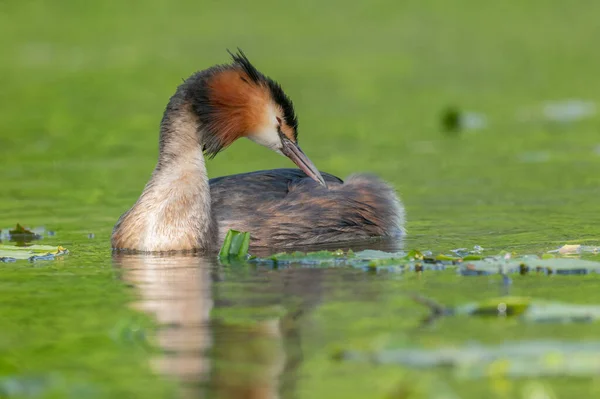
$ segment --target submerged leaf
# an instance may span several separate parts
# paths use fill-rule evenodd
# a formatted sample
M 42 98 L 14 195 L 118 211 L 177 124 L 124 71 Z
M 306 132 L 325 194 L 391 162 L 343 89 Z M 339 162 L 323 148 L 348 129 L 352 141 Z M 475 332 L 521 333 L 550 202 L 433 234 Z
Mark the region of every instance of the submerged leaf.
M 588 377 L 598 375 L 600 371 L 600 342 L 586 342 L 580 343 L 556 341 L 523 341 L 521 342 L 509 342 L 496 346 L 470 345 L 462 347 L 441 348 L 429 350 L 425 349 L 396 349 L 373 352 L 365 352 L 350 350 L 335 355 L 337 359 L 348 361 L 354 361 L 397 365 L 414 368 L 428 368 L 443 367 L 452 369 L 459 376 L 469 378 L 502 377 L 520 378 L 524 377 L 551 376 Z
M 324 251 L 308 252 L 303 252 L 297 251 L 290 253 L 279 253 L 272 255 L 267 258 L 256 258 L 252 260 L 257 263 L 266 263 L 280 265 L 284 265 L 292 263 L 297 263 L 314 266 L 317 265 L 321 265 L 332 266 L 345 261 L 354 257 L 355 255 L 351 250 L 346 253 L 340 250 L 334 251 Z
M 518 317 L 522 322 L 537 323 L 582 323 L 595 322 L 600 320 L 600 305 L 590 305 L 572 304 L 550 301 L 538 300 L 528 297 L 504 297 L 487 299 L 482 301 L 469 303 L 454 307 L 445 307 L 430 299 L 416 296 L 413 298 L 419 303 L 429 307 L 434 317 L 449 316 L 475 316 Z
M 523 314 L 530 306 L 532 302 L 532 299 L 528 297 L 502 297 L 500 298 L 492 298 L 479 302 L 460 306 L 455 309 L 454 313 L 477 316 L 518 316 Z

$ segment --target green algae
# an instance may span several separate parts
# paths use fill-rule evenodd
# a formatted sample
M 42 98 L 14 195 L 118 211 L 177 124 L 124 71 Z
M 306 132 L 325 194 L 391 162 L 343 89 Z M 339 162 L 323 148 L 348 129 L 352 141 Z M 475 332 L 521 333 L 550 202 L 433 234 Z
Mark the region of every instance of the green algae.
M 152 338 L 156 326 L 150 318 L 127 308 L 125 304 L 133 299 L 132 293 L 121 284 L 102 248 L 88 247 L 84 254 L 74 253 L 66 257 L 44 263 L 43 267 L 36 267 L 36 263 L 19 262 L 3 264 L 0 270 L 0 316 L 2 323 L 0 334 L 0 396 L 10 398 L 39 398 L 96 397 L 127 398 L 141 396 L 148 397 L 171 397 L 175 390 L 167 383 L 157 381 L 146 360 L 157 352 L 157 346 Z M 144 339 L 127 331 L 143 331 Z

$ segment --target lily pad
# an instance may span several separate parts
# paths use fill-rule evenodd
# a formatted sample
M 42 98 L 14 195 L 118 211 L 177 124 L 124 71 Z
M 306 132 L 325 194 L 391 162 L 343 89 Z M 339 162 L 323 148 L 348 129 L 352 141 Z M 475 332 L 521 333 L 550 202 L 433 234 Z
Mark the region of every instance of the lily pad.
M 59 256 L 66 255 L 69 251 L 65 248 L 61 246 L 34 245 L 25 247 L 21 246 L 4 245 L 0 245 L 0 262 L 14 262 L 18 260 L 27 260 L 31 261 L 44 260 L 52 260 Z

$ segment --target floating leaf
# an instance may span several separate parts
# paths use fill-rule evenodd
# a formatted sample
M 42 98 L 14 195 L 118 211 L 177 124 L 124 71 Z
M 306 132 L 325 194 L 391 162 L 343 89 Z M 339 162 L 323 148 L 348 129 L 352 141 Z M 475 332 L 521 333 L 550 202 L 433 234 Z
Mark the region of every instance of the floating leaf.
M 256 257 L 251 260 L 254 263 L 273 265 L 283 265 L 296 264 L 302 266 L 316 267 L 315 266 L 329 267 L 342 266 L 360 268 L 367 270 L 396 271 L 413 270 L 420 271 L 428 269 L 442 270 L 444 265 L 432 258 L 425 258 L 421 252 L 417 251 L 412 251 L 408 253 L 402 252 L 397 252 L 393 253 L 376 250 L 366 250 L 358 252 L 337 250 L 337 251 L 301 252 L 285 253 L 278 253 L 265 258 Z
M 420 251 L 416 250 L 412 250 L 407 254 L 407 258 L 409 259 L 422 260 L 424 257 L 422 253 Z
M 34 245 L 25 247 L 21 246 L 4 245 L 0 245 L 0 262 L 13 262 L 19 260 L 27 260 L 31 261 L 44 260 L 51 260 L 68 253 L 68 250 L 60 246 Z
M 316 266 L 329 267 L 353 267 L 368 270 L 399 272 L 410 271 L 443 270 L 449 267 L 455 267 L 459 273 L 465 276 L 518 273 L 523 274 L 531 273 L 544 274 L 586 274 L 592 272 L 600 272 L 600 262 L 595 261 L 561 257 L 557 257 L 552 254 L 545 254 L 541 257 L 534 255 L 526 255 L 518 256 L 514 253 L 503 251 L 496 255 L 492 256 L 482 254 L 483 248 L 476 246 L 471 250 L 460 248 L 451 251 L 454 255 L 442 254 L 433 256 L 430 251 L 388 252 L 377 250 L 365 250 L 357 252 L 331 251 L 279 253 L 266 257 L 257 257 L 250 259 L 254 263 L 272 265 L 288 265 L 293 264 L 312 267 Z
M 473 303 L 460 306 L 454 309 L 452 313 L 459 315 L 488 316 L 517 316 L 522 315 L 525 311 L 529 309 L 532 303 L 532 299 L 528 297 L 503 297 L 499 298 L 492 298 L 477 303 Z
M 515 273 L 525 274 L 529 273 L 556 274 L 587 274 L 591 272 L 600 272 L 600 262 L 587 260 L 567 258 L 557 258 L 543 259 L 534 255 L 527 255 L 508 259 L 502 259 L 498 257 L 490 257 L 477 261 L 464 262 L 459 269 L 460 273 L 464 275 L 483 274 L 494 274 L 498 273 L 502 274 Z
M 297 263 L 305 265 L 315 266 L 319 265 L 324 266 L 333 266 L 340 263 L 344 263 L 345 261 L 354 257 L 356 255 L 351 250 L 345 253 L 341 250 L 333 251 L 327 251 L 308 252 L 303 252 L 297 251 L 290 253 L 278 253 L 265 258 L 257 258 L 253 259 L 253 262 L 258 263 L 263 263 L 279 265 L 284 265 L 292 263 Z
M 234 230 L 229 230 L 227 233 L 222 246 L 219 253 L 219 258 L 224 259 L 231 257 L 236 258 L 245 258 L 248 254 L 249 245 L 250 241 L 250 233 L 246 232 L 241 232 Z
M 563 255 L 578 254 L 587 253 L 596 254 L 600 253 L 600 247 L 591 246 L 575 245 L 564 245 L 557 250 L 549 251 L 549 253 L 557 253 Z
M 428 298 L 424 298 L 417 295 L 413 297 L 418 302 L 430 308 L 434 317 L 447 316 L 484 316 L 507 317 L 516 317 L 523 322 L 536 323 L 582 323 L 595 322 L 600 320 L 600 305 L 589 305 L 573 304 L 551 301 L 538 300 L 528 297 L 515 297 L 511 296 L 487 299 L 482 301 L 469 303 L 454 307 L 445 307 Z

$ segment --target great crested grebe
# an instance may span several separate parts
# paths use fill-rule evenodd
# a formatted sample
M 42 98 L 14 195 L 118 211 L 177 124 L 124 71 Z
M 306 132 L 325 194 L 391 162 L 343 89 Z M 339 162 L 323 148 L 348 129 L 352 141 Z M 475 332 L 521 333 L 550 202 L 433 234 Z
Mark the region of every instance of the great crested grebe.
M 114 228 L 111 241 L 113 249 L 153 252 L 217 249 L 229 229 L 251 232 L 251 247 L 289 247 L 358 240 L 374 237 L 401 237 L 404 233 L 404 209 L 394 190 L 386 183 L 371 175 L 352 175 L 345 182 L 331 174 L 320 173 L 297 144 L 298 124 L 292 103 L 277 83 L 257 70 L 240 50 L 238 54 L 231 54 L 233 62 L 227 65 L 218 65 L 192 75 L 181 84 L 169 101 L 161 121 L 158 162 L 140 197 L 130 210 L 121 216 Z M 208 179 L 203 153 L 211 158 L 242 136 L 290 158 L 300 169 L 274 169 Z

